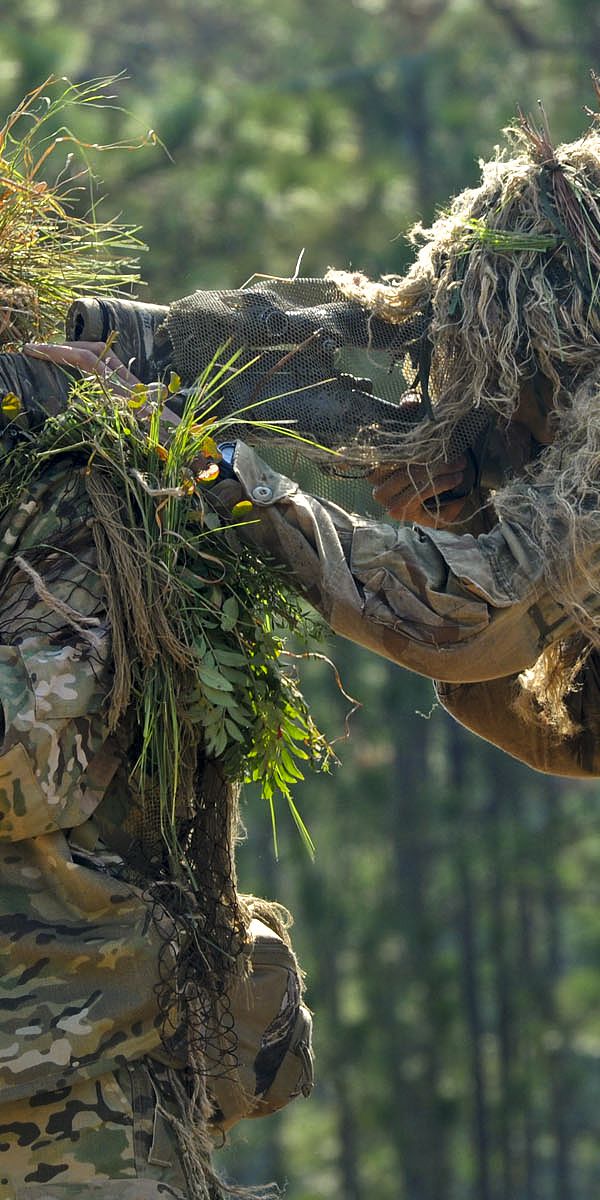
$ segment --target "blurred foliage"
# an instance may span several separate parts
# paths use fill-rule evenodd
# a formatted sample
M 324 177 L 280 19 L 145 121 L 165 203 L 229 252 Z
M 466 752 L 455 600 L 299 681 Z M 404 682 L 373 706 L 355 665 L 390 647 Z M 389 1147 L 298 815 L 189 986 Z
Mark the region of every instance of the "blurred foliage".
M 279 862 L 273 857 L 268 813 L 248 805 L 249 837 L 239 854 L 243 887 L 276 895 L 293 908 L 316 1021 L 319 1082 L 313 1099 L 235 1131 L 222 1161 L 239 1182 L 289 1181 L 288 1200 L 591 1200 L 600 1194 L 600 1043 L 599 790 L 537 776 L 463 732 L 432 705 L 431 685 L 340 642 L 332 650 L 348 690 L 362 701 L 336 776 L 306 782 L 301 806 L 318 848 L 312 865 L 293 829 L 282 830 Z M 150 251 L 142 264 L 149 299 L 164 302 L 197 288 L 239 285 L 256 272 L 290 275 L 304 246 L 303 273 L 321 274 L 328 265 L 361 267 L 371 273 L 401 271 L 409 258 L 403 231 L 477 178 L 477 157 L 488 157 L 519 103 L 529 111 L 542 96 L 555 140 L 574 138 L 586 123 L 581 108 L 592 99 L 587 70 L 600 67 L 600 7 L 595 0 L 281 0 L 171 0 L 160 7 L 132 0 L 83 7 L 72 0 L 0 0 L 0 106 L 5 113 L 51 72 L 80 80 L 123 71 L 114 108 L 79 113 L 77 132 L 89 142 L 136 141 L 153 127 L 163 144 L 116 156 L 89 153 L 113 213 L 142 228 Z M 304 671 L 318 719 L 333 737 L 343 729 L 346 706 L 329 669 L 321 662 Z
M 283 0 L 277 6 L 264 0 L 172 0 L 160 9 L 133 0 L 82 9 L 70 0 L 22 0 L 18 8 L 2 0 L 0 102 L 5 110 L 52 71 L 78 79 L 123 72 L 116 109 L 97 114 L 93 140 L 107 142 L 140 135 L 146 125 L 157 130 L 171 157 L 157 149 L 98 163 L 113 205 L 145 229 L 151 252 L 145 267 L 153 298 L 163 300 L 198 287 L 239 284 L 255 271 L 290 274 L 304 246 L 306 273 L 321 273 L 329 262 L 358 265 L 372 272 L 401 269 L 408 253 L 400 235 L 417 215 L 427 220 L 448 195 L 476 180 L 478 155 L 487 155 L 519 101 L 527 110 L 542 94 L 556 138 L 572 137 L 581 125 L 581 106 L 591 97 L 585 71 L 600 58 L 600 11 L 593 0 L 515 0 L 514 4 L 490 0 L 332 0 L 325 7 L 314 0 Z

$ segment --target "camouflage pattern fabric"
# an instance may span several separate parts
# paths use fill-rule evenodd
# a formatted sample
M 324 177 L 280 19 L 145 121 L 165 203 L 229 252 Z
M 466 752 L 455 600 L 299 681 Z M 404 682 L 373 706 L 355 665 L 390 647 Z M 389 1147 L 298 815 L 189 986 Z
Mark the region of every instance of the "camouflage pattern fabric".
M 84 485 L 77 468 L 53 469 L 35 483 L 0 523 L 0 677 L 5 737 L 0 758 L 0 838 L 14 841 L 81 824 L 93 812 L 112 770 L 106 760 L 97 776 L 93 765 L 106 740 L 101 710 L 110 680 L 110 639 L 104 615 Z
M 222 504 L 229 505 L 244 494 L 253 499 L 255 519 L 242 533 L 264 553 L 289 566 L 304 594 L 336 632 L 438 682 L 440 701 L 464 724 L 531 766 L 550 773 L 578 776 L 600 775 L 600 668 L 595 654 L 588 661 L 580 690 L 569 701 L 578 736 L 559 739 L 551 727 L 524 720 L 513 704 L 519 673 L 534 664 L 545 647 L 575 632 L 574 621 L 548 592 L 540 552 L 524 527 L 504 520 L 481 535 L 379 523 L 351 515 L 330 502 L 306 494 L 293 482 L 266 466 L 248 447 L 238 442 L 234 462 L 237 479 L 216 484 Z M 588 595 L 582 582 L 582 600 L 587 610 L 599 610 L 600 597 Z
M 81 1196 L 91 1183 L 98 1200 L 127 1197 L 131 1200 L 151 1200 L 163 1196 L 179 1199 L 185 1196 L 185 1185 L 173 1136 L 156 1102 L 156 1087 L 164 1095 L 166 1088 L 158 1064 L 140 1062 L 95 1080 L 79 1079 L 69 1087 L 47 1093 L 43 1092 L 16 1104 L 0 1105 L 0 1194 L 19 1200 L 48 1200 L 52 1198 Z
M 147 1180 L 129 1181 L 115 1181 L 100 1183 L 88 1179 L 85 1184 L 85 1196 L 93 1200 L 186 1200 L 186 1194 L 165 1183 L 158 1183 Z M 49 1185 L 34 1185 L 15 1188 L 10 1187 L 4 1200 L 81 1200 L 82 1189 L 80 1184 Z
M 157 1123 L 155 1091 L 143 1057 L 160 1046 L 159 1015 L 155 993 L 158 958 L 173 932 L 164 914 L 148 906 L 139 890 L 115 877 L 116 856 L 98 844 L 92 815 L 121 765 L 115 742 L 107 736 L 102 709 L 111 682 L 109 634 L 89 521 L 90 513 L 81 468 L 65 460 L 40 475 L 0 522 L 0 910 L 0 1193 L 28 1200 L 81 1194 L 80 1184 L 93 1181 L 99 1198 L 179 1196 L 180 1168 Z M 157 1137 L 164 1147 L 150 1160 Z
M 442 705 L 463 725 L 513 756 L 539 771 L 554 775 L 583 778 L 594 778 L 600 775 L 600 658 L 595 650 L 589 657 L 582 672 L 581 685 L 567 698 L 566 707 L 575 725 L 571 736 L 561 737 L 551 734 L 543 723 L 529 721 L 515 704 L 515 698 L 518 694 L 519 680 L 515 675 L 479 683 L 463 684 L 437 684 L 437 692 Z
M 331 503 L 305 494 L 296 484 L 271 470 L 249 448 L 238 442 L 234 470 L 262 520 L 246 525 L 246 536 L 289 565 L 309 599 L 335 631 L 419 673 L 433 678 L 464 682 L 499 677 L 530 666 L 540 654 L 546 636 L 557 637 L 568 621 L 544 589 L 542 561 L 526 531 L 506 522 L 479 536 L 376 522 L 351 515 Z
M 153 1183 L 149 1180 L 140 1180 L 136 1182 L 117 1180 L 109 1183 L 96 1183 L 92 1181 L 85 1182 L 85 1194 L 92 1200 L 186 1200 L 186 1194 L 166 1183 Z M 60 1183 L 55 1186 L 40 1186 L 34 1183 L 30 1187 L 8 1188 L 5 1200 L 82 1200 L 82 1186 L 78 1183 Z

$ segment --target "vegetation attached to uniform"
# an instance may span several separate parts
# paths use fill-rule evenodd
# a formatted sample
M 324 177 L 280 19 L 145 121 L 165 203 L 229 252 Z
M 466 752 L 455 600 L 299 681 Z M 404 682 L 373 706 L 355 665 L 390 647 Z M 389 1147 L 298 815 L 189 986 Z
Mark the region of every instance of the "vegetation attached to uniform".
M 135 774 L 143 791 L 145 779 L 159 790 L 162 834 L 177 858 L 177 827 L 181 819 L 180 796 L 190 785 L 185 773 L 193 768 L 198 741 L 229 782 L 258 781 L 275 820 L 275 795 L 284 796 L 307 846 L 312 849 L 310 836 L 294 802 L 291 789 L 303 776 L 304 766 L 327 767 L 333 752 L 314 724 L 294 676 L 285 667 L 284 633 L 306 629 L 308 620 L 285 584 L 281 568 L 266 566 L 235 537 L 236 526 L 254 518 L 251 504 L 239 504 L 237 514 L 218 513 L 209 491 L 219 473 L 216 440 L 226 438 L 230 422 L 218 420 L 218 388 L 223 369 L 210 364 L 177 427 L 161 422 L 161 404 L 156 404 L 150 420 L 137 421 L 136 410 L 147 398 L 144 388 L 131 400 L 115 399 L 109 388 L 89 379 L 74 385 L 68 411 L 49 420 L 30 442 L 23 441 L 3 460 L 0 506 L 7 507 L 28 480 L 60 455 L 75 455 L 85 476 L 96 519 L 96 534 L 109 597 L 115 671 L 108 720 L 114 730 L 133 702 L 142 734 Z M 197 466 L 209 454 L 214 462 Z
M 284 635 L 309 628 L 279 569 L 262 562 L 236 538 L 236 526 L 254 518 L 251 505 L 243 501 L 232 514 L 220 512 L 210 493 L 220 470 L 217 442 L 227 436 L 229 425 L 218 417 L 219 387 L 236 369 L 234 360 L 218 367 L 216 360 L 207 367 L 177 426 L 160 419 L 169 388 L 158 402 L 141 386 L 125 398 L 112 392 L 109 381 L 94 378 L 73 382 L 68 408 L 31 433 L 17 394 L 4 395 L 2 410 L 7 437 L 0 484 L 0 510 L 11 508 L 32 480 L 61 461 L 85 480 L 111 635 L 114 678 L 105 718 L 126 763 L 125 810 L 120 830 L 125 876 L 144 889 L 151 915 L 155 905 L 168 953 L 159 957 L 157 997 L 165 1050 L 177 1033 L 176 1061 L 184 1054 L 190 1085 L 174 1082 L 179 1115 L 172 1118 L 193 1200 L 213 1200 L 222 1194 L 211 1164 L 206 1077 L 235 1060 L 237 1042 L 229 1008 L 230 987 L 246 970 L 247 929 L 255 901 L 237 894 L 234 849 L 239 830 L 237 793 L 243 780 L 259 780 L 275 825 L 276 798 L 283 795 L 309 850 L 313 845 L 291 795 L 306 766 L 327 768 L 333 753 L 313 722 L 294 675 L 284 665 Z M 73 181 L 48 185 L 40 177 L 63 138 L 85 151 L 59 122 L 66 105 L 104 102 L 103 82 L 79 87 L 49 83 L 27 97 L 0 134 L 0 348 L 17 349 L 21 340 L 62 340 L 66 311 L 75 296 L 87 291 L 110 293 L 135 277 L 128 256 L 136 244 L 130 230 L 72 215 Z M 282 919 L 263 902 L 277 929 Z M 77 612 L 65 613 L 77 629 Z
M 284 795 L 307 846 L 313 846 L 290 792 L 306 764 L 327 766 L 331 752 L 315 727 L 294 678 L 284 669 L 282 629 L 299 629 L 306 621 L 275 568 L 267 569 L 223 527 L 252 518 L 251 505 L 244 501 L 229 519 L 216 514 L 208 491 L 219 471 L 215 440 L 228 432 L 218 417 L 218 390 L 226 372 L 231 376 L 234 363 L 208 366 L 182 422 L 165 445 L 158 406 L 148 427 L 134 416 L 148 398 L 142 385 L 126 405 L 95 381 L 74 385 L 70 409 L 3 460 L 1 503 L 11 505 L 19 488 L 57 454 L 73 453 L 86 462 L 88 487 L 106 538 L 100 547 L 112 608 L 115 678 L 108 719 L 113 729 L 134 701 L 142 732 L 136 775 L 142 783 L 150 777 L 159 794 L 161 833 L 177 857 L 178 798 L 190 782 L 185 777 L 197 740 L 229 781 L 259 780 L 273 817 L 276 793 Z M 133 253 L 141 247 L 130 228 L 111 222 L 98 223 L 93 206 L 89 215 L 76 216 L 83 176 L 91 178 L 85 162 L 87 148 L 63 123 L 71 107 L 106 105 L 108 79 L 77 85 L 51 78 L 27 95 L 0 131 L 0 347 L 17 349 L 20 340 L 61 339 L 67 309 L 76 295 L 110 293 L 137 278 Z M 19 398 L 8 395 L 3 400 L 3 417 L 19 425 Z M 56 158 L 58 179 L 52 186 L 42 178 Z M 213 464 L 194 472 L 192 464 L 200 456 L 213 457 Z M 59 149 L 77 151 L 59 166 Z

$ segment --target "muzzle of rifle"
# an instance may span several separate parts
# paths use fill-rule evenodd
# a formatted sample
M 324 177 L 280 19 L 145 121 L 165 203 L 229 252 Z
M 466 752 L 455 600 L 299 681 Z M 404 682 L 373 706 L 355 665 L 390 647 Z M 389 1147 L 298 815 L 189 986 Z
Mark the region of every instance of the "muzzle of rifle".
M 167 306 L 153 305 L 122 299 L 103 299 L 85 296 L 73 303 L 68 312 L 66 322 L 66 336 L 68 341 L 110 342 L 112 349 L 118 357 L 136 376 L 142 383 L 150 383 L 163 373 L 167 363 L 162 362 L 160 341 L 156 335 L 169 310 Z

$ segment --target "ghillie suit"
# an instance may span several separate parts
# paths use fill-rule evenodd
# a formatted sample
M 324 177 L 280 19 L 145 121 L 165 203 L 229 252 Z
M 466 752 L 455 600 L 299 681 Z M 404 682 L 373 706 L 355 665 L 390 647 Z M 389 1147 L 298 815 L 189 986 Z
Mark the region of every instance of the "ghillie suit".
M 541 129 L 524 117 L 508 131 L 509 149 L 483 165 L 481 186 L 462 192 L 428 230 L 416 225 L 411 238 L 420 249 L 406 276 L 374 282 L 359 274 L 331 271 L 329 275 L 342 292 L 379 318 L 398 326 L 423 321 L 423 355 L 414 390 L 423 417 L 401 446 L 401 461 L 429 464 L 456 456 L 456 430 L 474 421 L 475 480 L 490 514 L 526 527 L 546 563 L 545 579 L 556 601 L 573 617 L 579 632 L 551 647 L 524 678 L 535 699 L 559 731 L 574 730 L 562 700 L 574 688 L 588 655 L 599 646 L 597 599 L 600 592 L 600 556 L 590 551 L 600 545 L 600 310 L 598 287 L 600 264 L 600 134 L 595 113 L 589 131 L 578 141 L 553 148 L 543 112 Z M 530 458 L 512 478 L 509 466 L 489 473 L 486 458 L 493 430 L 505 430 L 521 405 L 526 389 L 542 423 L 551 409 L 552 445 L 531 444 Z
M 590 130 L 580 140 L 554 149 L 544 120 L 540 131 L 524 116 L 508 134 L 510 148 L 483 166 L 481 186 L 462 192 L 428 230 L 418 226 L 411 233 L 419 253 L 405 276 L 373 282 L 361 274 L 330 270 L 326 280 L 263 280 L 237 292 L 199 292 L 151 315 L 146 334 L 131 343 L 137 367 L 151 375 L 169 362 L 187 384 L 227 337 L 246 368 L 236 381 L 224 380 L 221 412 L 251 414 L 240 436 L 259 444 L 273 463 L 312 490 L 365 514 L 370 502 L 353 484 L 376 466 L 391 470 L 396 463 L 431 464 L 467 453 L 470 465 L 468 482 L 483 520 L 463 528 L 490 527 L 498 517 L 525 528 L 546 565 L 545 578 L 555 600 L 573 619 L 579 632 L 549 647 L 525 679 L 532 695 L 558 731 L 573 728 L 562 698 L 575 688 L 586 658 L 597 643 L 598 554 L 600 523 L 598 442 L 600 211 L 600 136 L 595 115 Z M 97 336 L 111 327 L 110 305 L 85 300 L 71 312 L 69 336 Z M 534 433 L 517 462 L 505 453 L 504 436 L 527 397 Z M 288 422 L 299 437 L 293 462 L 281 454 L 282 426 Z M 539 444 L 534 434 L 551 411 L 552 444 Z
M 79 1194 L 85 1184 L 107 1197 L 124 1194 L 135 1177 L 135 1195 L 217 1200 L 223 1190 L 212 1163 L 213 1134 L 243 1116 L 266 1114 L 311 1087 L 310 1018 L 302 1003 L 302 980 L 280 908 L 237 893 L 234 852 L 239 829 L 238 796 L 243 778 L 263 777 L 268 801 L 300 776 L 295 755 L 316 762 L 328 754 L 293 680 L 281 667 L 278 622 L 298 624 L 300 611 L 286 596 L 277 572 L 262 569 L 223 526 L 207 492 L 212 475 L 193 472 L 195 457 L 213 447 L 210 402 L 215 393 L 210 370 L 168 446 L 163 445 L 159 407 L 148 422 L 135 418 L 143 397 L 119 400 L 95 381 L 86 384 L 44 363 L 11 352 L 3 355 L 2 450 L 0 485 L 0 693 L 3 705 L 0 756 L 0 872 L 3 900 L 0 948 L 3 985 L 1 1040 L 0 1179 L 20 1197 Z M 31 132 L 21 141 L 15 131 L 20 115 L 35 116 L 41 88 L 9 119 L 0 137 L 0 293 L 5 349 L 17 350 L 20 337 L 58 337 L 68 304 L 98 276 L 110 292 L 131 272 L 110 263 L 114 242 L 136 249 L 129 232 L 71 219 L 61 194 L 37 180 L 38 168 L 56 143 L 52 136 L 36 159 Z M 97 89 L 68 89 L 71 100 L 97 99 Z

